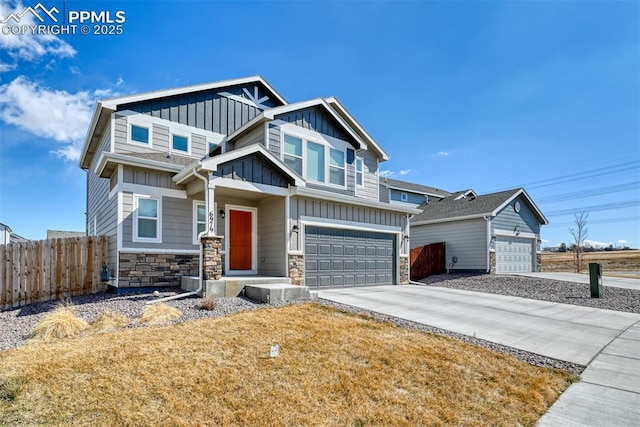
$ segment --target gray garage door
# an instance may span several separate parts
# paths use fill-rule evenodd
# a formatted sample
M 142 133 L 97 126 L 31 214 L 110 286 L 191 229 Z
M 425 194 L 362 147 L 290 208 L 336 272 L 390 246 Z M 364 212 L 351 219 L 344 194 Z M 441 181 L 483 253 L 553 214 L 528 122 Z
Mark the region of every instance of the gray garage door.
M 309 226 L 305 226 L 305 284 L 310 287 L 320 288 L 394 284 L 395 280 L 396 237 L 392 234 Z
M 514 237 L 505 237 L 499 236 L 496 241 L 496 273 L 524 273 L 532 271 L 534 251 L 533 250 L 533 239 Z

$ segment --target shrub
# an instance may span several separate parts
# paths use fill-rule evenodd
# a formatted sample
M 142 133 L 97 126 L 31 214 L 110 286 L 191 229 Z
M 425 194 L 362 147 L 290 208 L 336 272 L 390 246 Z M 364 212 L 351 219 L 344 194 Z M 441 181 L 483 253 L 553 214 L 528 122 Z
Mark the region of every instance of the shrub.
M 173 320 L 181 316 L 182 314 L 179 310 L 173 307 L 161 303 L 146 306 L 139 320 L 140 323 L 145 323 L 150 325 L 154 325 L 159 324 Z
M 198 307 L 199 309 L 211 311 L 216 309 L 217 307 L 217 300 L 213 297 L 209 296 L 204 298 L 203 298 Z
M 127 326 L 130 322 L 129 318 L 117 312 L 110 310 L 100 313 L 92 323 L 91 326 L 92 329 L 98 332 L 106 332 L 116 330 L 123 327 Z
M 46 340 L 71 337 L 75 336 L 84 331 L 89 327 L 88 323 L 76 315 L 73 309 L 69 306 L 60 306 L 50 313 L 47 314 L 35 327 L 31 335 L 32 338 L 37 338 Z

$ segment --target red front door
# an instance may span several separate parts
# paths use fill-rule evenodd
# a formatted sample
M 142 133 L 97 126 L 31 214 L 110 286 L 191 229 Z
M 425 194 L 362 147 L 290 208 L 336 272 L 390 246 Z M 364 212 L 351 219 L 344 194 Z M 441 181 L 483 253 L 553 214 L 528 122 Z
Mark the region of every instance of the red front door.
M 230 270 L 252 270 L 252 213 L 248 211 L 229 210 L 229 253 L 229 266 Z

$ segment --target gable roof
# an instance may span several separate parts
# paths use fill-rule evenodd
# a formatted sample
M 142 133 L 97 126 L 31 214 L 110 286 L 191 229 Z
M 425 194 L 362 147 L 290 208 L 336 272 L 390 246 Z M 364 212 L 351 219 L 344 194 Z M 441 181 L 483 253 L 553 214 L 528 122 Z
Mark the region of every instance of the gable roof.
M 538 217 L 541 223 L 548 224 L 548 221 L 523 188 L 519 188 L 477 196 L 472 198 L 460 198 L 459 196 L 468 192 L 469 190 L 455 193 L 440 200 L 432 201 L 419 207 L 423 212 L 412 219 L 412 225 L 424 224 L 441 222 L 494 216 L 518 196 L 523 195 L 529 204 L 533 211 Z
M 79 164 L 81 168 L 88 169 L 90 165 L 89 159 L 93 156 L 103 134 L 95 132 L 103 129 L 109 120 L 110 113 L 117 110 L 118 106 L 132 103 L 202 91 L 209 90 L 250 83 L 261 83 L 267 90 L 280 103 L 284 105 L 289 103 L 261 76 L 257 75 L 243 78 L 225 80 L 176 88 L 166 89 L 119 97 L 102 100 L 96 102 L 87 134 L 86 134 L 82 152 L 80 157 Z
M 382 178 L 382 176 L 379 180 L 380 185 L 390 188 L 405 191 L 413 192 L 432 196 L 441 197 L 446 197 L 452 195 L 448 191 L 424 185 L 397 180 L 389 178 Z

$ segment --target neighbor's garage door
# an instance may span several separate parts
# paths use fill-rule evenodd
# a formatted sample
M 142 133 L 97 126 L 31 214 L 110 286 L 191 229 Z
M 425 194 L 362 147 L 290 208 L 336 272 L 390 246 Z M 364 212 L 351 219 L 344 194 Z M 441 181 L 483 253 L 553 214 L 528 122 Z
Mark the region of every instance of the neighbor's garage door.
M 305 226 L 305 285 L 316 288 L 395 284 L 396 235 L 391 234 L 310 226 Z
M 499 236 L 496 241 L 496 273 L 517 273 L 532 272 L 533 258 L 534 254 L 533 249 L 533 239 L 514 237 L 507 237 Z

